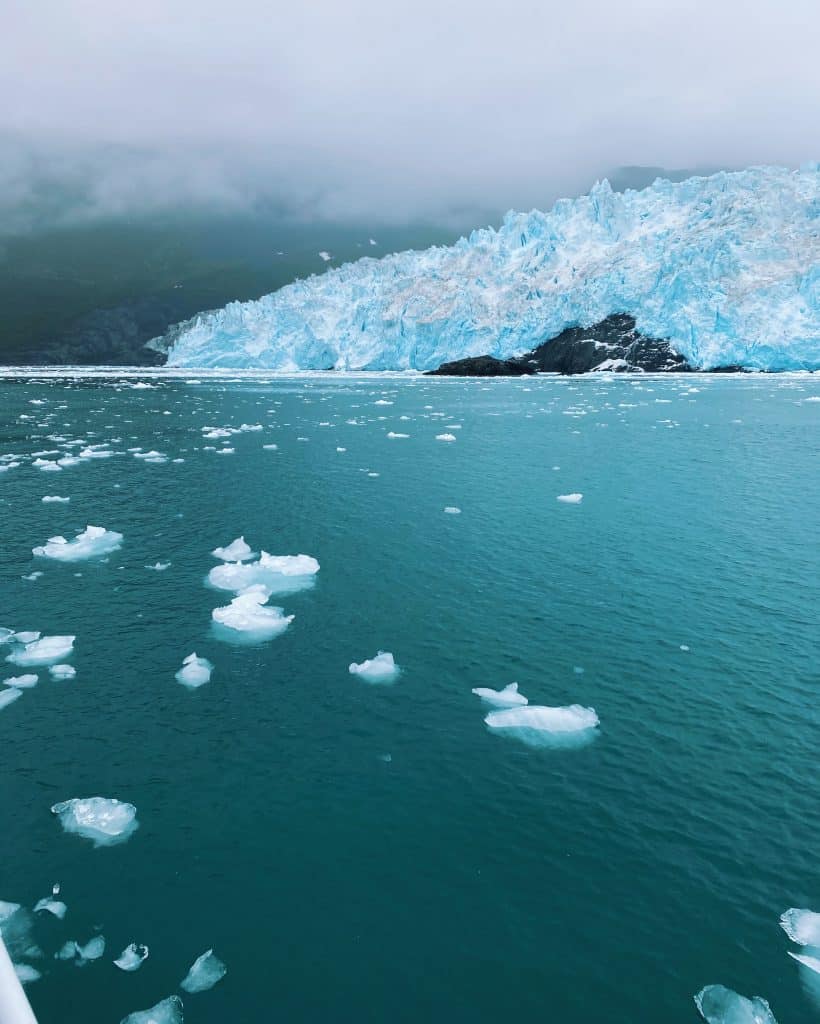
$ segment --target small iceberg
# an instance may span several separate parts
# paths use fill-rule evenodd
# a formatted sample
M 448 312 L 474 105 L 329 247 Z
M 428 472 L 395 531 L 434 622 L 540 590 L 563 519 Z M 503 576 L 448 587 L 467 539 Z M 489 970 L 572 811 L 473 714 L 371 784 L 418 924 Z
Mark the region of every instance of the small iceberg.
M 49 667 L 49 672 L 52 678 L 56 680 L 66 680 L 73 679 L 76 675 L 76 669 L 72 666 L 68 664 L 56 664 Z
M 376 656 L 361 663 L 351 663 L 348 671 L 370 683 L 382 684 L 392 682 L 399 676 L 400 668 L 396 665 L 392 653 L 380 651 Z
M 73 541 L 67 541 L 63 536 L 56 536 L 49 539 L 45 545 L 32 548 L 33 556 L 49 558 L 65 562 L 70 562 L 106 556 L 120 548 L 123 540 L 123 534 L 89 525 L 86 530 L 77 535 Z
M 294 619 L 293 615 L 285 616 L 283 608 L 265 605 L 270 595 L 265 586 L 257 584 L 249 587 L 232 600 L 229 605 L 213 609 L 212 616 L 214 622 L 235 635 L 244 635 L 247 639 L 256 640 L 272 639 L 283 633 Z
M 787 951 L 789 956 L 802 965 L 808 968 L 815 973 L 820 974 L 820 960 L 816 957 L 805 954 L 798 954 L 791 951 Z
M 34 907 L 34 913 L 45 912 L 51 913 L 55 917 L 60 920 L 64 918 L 67 911 L 67 905 L 63 902 L 52 897 L 41 898 Z
M 52 636 L 32 640 L 28 642 L 23 641 L 21 646 L 15 649 L 11 654 L 6 657 L 6 661 L 22 667 L 46 666 L 60 661 L 72 652 L 75 636 Z M 12 639 L 16 641 L 29 634 L 15 634 Z
M 790 908 L 781 915 L 780 922 L 781 927 L 792 941 L 801 946 L 811 945 L 820 947 L 820 914 L 806 909 Z
M 455 435 L 451 433 L 443 433 L 436 436 L 435 440 L 445 442 L 454 442 L 457 440 Z
M 528 705 L 528 698 L 518 692 L 518 682 L 514 682 L 499 690 L 481 687 L 472 689 L 472 693 L 478 696 L 487 703 L 500 708 L 505 708 Z
M 208 583 L 215 588 L 239 593 L 252 586 L 261 585 L 267 589 L 269 596 L 288 594 L 312 587 L 320 567 L 318 560 L 306 554 L 275 556 L 262 551 L 257 561 L 244 563 L 228 563 L 214 567 L 208 574 Z
M 581 502 L 583 498 L 583 494 L 578 492 L 572 492 L 574 493 L 565 494 L 557 496 L 557 500 L 564 503 L 573 504 L 577 504 Z
M 36 674 L 26 674 L 8 678 L 3 681 L 4 686 L 20 689 L 25 689 L 34 687 L 37 683 L 39 678 Z
M 243 535 L 224 547 L 217 547 L 211 552 L 214 557 L 226 562 L 236 563 L 245 561 L 254 557 L 255 553 L 251 549 L 244 539 Z
M 195 652 L 184 659 L 183 666 L 175 675 L 176 681 L 189 688 L 197 688 L 209 682 L 214 665 L 207 659 L 198 657 Z
M 23 691 L 14 687 L 10 687 L 0 692 L 0 710 L 8 706 L 22 696 Z
M 522 706 L 491 712 L 485 718 L 485 722 L 490 729 L 512 736 L 532 746 L 561 747 L 571 747 L 583 745 L 593 737 L 595 728 L 599 725 L 599 717 L 593 708 L 587 708 L 577 704 L 563 707 L 535 706 Z
M 461 509 L 457 507 L 453 506 L 448 506 L 444 508 L 444 513 L 448 514 L 455 515 L 461 514 Z
M 73 940 L 67 940 L 55 955 L 55 959 L 65 961 L 75 961 L 77 966 L 83 966 L 87 963 L 99 959 L 104 955 L 105 947 L 105 937 L 100 935 L 89 940 L 84 946 Z
M 123 951 L 118 958 L 112 962 L 120 969 L 127 972 L 133 972 L 139 969 L 147 958 L 149 954 L 149 950 L 147 945 L 142 944 L 130 943 Z
M 136 809 L 132 804 L 114 799 L 93 797 L 89 798 L 75 798 L 55 804 L 51 808 L 52 813 L 58 816 L 64 831 L 77 834 L 93 841 L 95 846 L 112 845 L 126 841 L 137 828 Z
M 41 498 L 42 503 L 69 503 L 71 499 L 69 497 L 54 495 L 46 495 Z
M 172 995 L 146 1010 L 133 1012 L 123 1019 L 119 1024 L 183 1024 L 183 1004 L 178 996 Z
M 721 985 L 711 985 L 706 987 L 694 997 L 696 1007 L 707 1024 L 778 1024 L 767 1001 L 760 997 L 747 998 Z
M 227 966 L 209 949 L 194 962 L 180 986 L 183 990 L 189 993 L 196 993 L 209 990 L 223 978 L 227 972 Z

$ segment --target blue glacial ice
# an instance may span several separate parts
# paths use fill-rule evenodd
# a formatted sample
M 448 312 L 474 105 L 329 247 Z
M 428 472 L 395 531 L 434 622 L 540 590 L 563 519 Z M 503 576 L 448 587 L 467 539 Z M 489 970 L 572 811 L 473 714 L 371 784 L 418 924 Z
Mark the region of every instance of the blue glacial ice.
M 747 998 L 721 985 L 708 985 L 695 996 L 695 1003 L 699 1012 L 707 1024 L 778 1024 L 767 1001 L 760 997 Z
M 704 369 L 733 363 L 756 370 L 820 369 L 820 164 L 793 171 L 771 166 L 674 182 L 659 179 L 645 190 L 614 193 L 606 181 L 596 184 L 587 196 L 559 200 L 549 212 L 508 213 L 499 229 L 478 229 L 452 246 L 402 252 L 379 260 L 366 258 L 293 283 L 262 298 L 202 313 L 171 331 L 169 365 L 197 367 L 378 370 L 433 369 L 445 361 L 488 353 L 501 358 L 523 353 L 571 326 L 587 327 L 616 312 L 633 314 L 642 333 L 668 340 L 692 364 Z
M 133 972 L 139 969 L 147 958 L 149 954 L 148 946 L 143 944 L 130 943 L 123 951 L 118 958 L 112 961 L 118 968 L 126 972 Z
M 115 799 L 99 797 L 75 798 L 55 804 L 51 808 L 52 813 L 58 816 L 64 830 L 92 840 L 95 846 L 112 845 L 127 840 L 138 827 L 136 816 L 136 809 L 132 804 Z
M 183 990 L 189 993 L 195 993 L 209 990 L 227 974 L 227 966 L 214 954 L 213 949 L 210 949 L 197 958 L 180 985 Z

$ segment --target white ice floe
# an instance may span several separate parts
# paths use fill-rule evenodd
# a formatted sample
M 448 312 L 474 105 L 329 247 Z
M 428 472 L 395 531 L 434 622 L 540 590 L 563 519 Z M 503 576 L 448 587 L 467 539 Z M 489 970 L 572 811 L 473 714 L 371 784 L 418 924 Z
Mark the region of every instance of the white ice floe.
M 816 957 L 806 954 L 798 954 L 791 951 L 787 951 L 789 956 L 815 973 L 820 974 L 820 960 Z
M 112 845 L 126 841 L 137 828 L 136 809 L 132 804 L 114 799 L 93 797 L 89 798 L 75 798 L 55 804 L 51 807 L 51 811 L 58 816 L 64 831 L 77 834 L 93 841 L 95 846 Z
M 803 946 L 809 945 L 820 946 L 820 914 L 806 909 L 790 908 L 781 915 L 780 924 L 782 928 L 793 942 Z
M 557 496 L 557 500 L 564 503 L 573 504 L 577 504 L 581 502 L 583 498 L 583 494 L 578 492 L 572 492 L 574 493 L 564 494 Z
M 66 497 L 55 495 L 46 495 L 41 498 L 42 503 L 70 503 L 70 497 Z
M 380 651 L 376 656 L 361 663 L 350 663 L 349 672 L 371 683 L 388 683 L 394 681 L 400 673 L 400 668 L 396 664 L 392 653 Z
M 390 439 L 404 439 L 409 438 L 410 434 L 388 431 L 386 436 Z
M 697 1009 L 707 1024 L 778 1024 L 767 1001 L 760 997 L 747 998 L 721 985 L 709 985 L 699 992 L 694 998 Z
M 20 689 L 25 689 L 34 687 L 37 683 L 39 678 L 37 674 L 24 674 L 19 676 L 6 678 L 3 682 L 4 686 Z
M 56 900 L 52 897 L 47 897 L 39 900 L 34 907 L 34 912 L 48 912 L 60 920 L 64 918 L 67 911 L 67 905 L 62 901 Z
M 295 616 L 285 616 L 282 608 L 265 605 L 270 595 L 265 585 L 255 584 L 243 591 L 226 606 L 213 609 L 212 616 L 215 623 L 235 634 L 244 635 L 251 639 L 272 639 L 284 632 Z
M 167 570 L 170 566 L 172 562 L 161 562 L 157 561 L 154 565 L 146 565 L 145 568 L 149 570 L 159 572 Z
M 478 696 L 487 703 L 500 708 L 504 708 L 527 705 L 529 699 L 519 692 L 517 682 L 512 682 L 500 690 L 481 687 L 472 689 L 472 693 Z
M 76 669 L 72 666 L 68 664 L 56 664 L 49 667 L 49 672 L 53 679 L 58 680 L 66 680 L 73 679 L 76 675 Z
M 28 634 L 19 633 L 12 636 L 12 642 L 21 641 L 20 646 L 16 646 L 12 653 L 6 657 L 6 661 L 22 667 L 29 667 L 49 665 L 60 661 L 72 652 L 75 636 L 49 636 L 40 638 L 40 633 Z M 22 637 L 31 635 L 36 638 L 27 642 Z
M 143 944 L 130 943 L 123 951 L 118 958 L 113 961 L 116 966 L 122 970 L 128 972 L 133 972 L 139 969 L 147 958 L 149 954 L 148 946 Z
M 189 688 L 197 688 L 209 682 L 214 665 L 207 659 L 198 657 L 195 652 L 184 659 L 183 666 L 175 675 L 176 681 Z
M 123 1019 L 119 1024 L 183 1024 L 183 1004 L 178 996 L 172 995 L 146 1010 L 133 1012 Z
M 244 536 L 240 536 L 225 547 L 217 547 L 211 552 L 214 557 L 230 563 L 237 563 L 245 561 L 255 557 L 255 554 L 250 547 L 244 540 Z
M 185 992 L 192 993 L 206 991 L 211 988 L 224 977 L 227 972 L 227 966 L 209 949 L 194 962 L 180 986 Z
M 594 729 L 599 725 L 599 718 L 594 709 L 576 705 L 557 707 L 527 705 L 491 712 L 484 719 L 489 728 L 503 734 L 512 736 L 532 746 L 551 746 L 556 747 L 577 746 L 586 742 L 594 736 Z
M 461 514 L 461 509 L 457 507 L 453 506 L 448 506 L 443 509 L 446 514 L 456 515 Z
M 456 442 L 456 436 L 451 433 L 443 433 L 436 436 L 436 440 L 444 442 Z
M 8 706 L 22 696 L 23 690 L 11 687 L 0 692 L 0 710 L 1 710 Z
M 264 450 L 273 451 L 278 450 L 278 445 L 274 443 L 270 443 L 272 444 L 267 444 L 262 446 Z
M 239 593 L 254 585 L 262 585 L 267 589 L 268 595 L 293 593 L 313 586 L 320 567 L 318 561 L 311 556 L 303 554 L 293 555 L 271 555 L 262 550 L 258 560 L 251 562 L 233 562 L 216 566 L 209 571 L 208 580 L 209 584 L 218 589 Z
M 45 545 L 33 548 L 32 552 L 35 556 L 51 558 L 60 561 L 69 562 L 105 556 L 119 549 L 123 540 L 123 535 L 114 531 L 109 531 L 104 528 L 88 525 L 86 530 L 77 535 L 73 541 L 67 541 L 63 536 L 56 536 L 49 539 Z

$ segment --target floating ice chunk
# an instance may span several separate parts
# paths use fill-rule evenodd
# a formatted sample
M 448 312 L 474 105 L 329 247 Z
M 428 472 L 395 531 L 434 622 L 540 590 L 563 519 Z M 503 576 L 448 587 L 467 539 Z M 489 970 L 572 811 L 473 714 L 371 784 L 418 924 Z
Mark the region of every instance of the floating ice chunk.
M 1 710 L 11 704 L 22 696 L 23 690 L 11 687 L 0 692 L 0 710 Z
M 815 973 L 820 974 L 820 959 L 811 955 L 803 954 L 798 954 L 791 951 L 787 951 L 789 956 Z
M 43 576 L 43 572 L 37 571 L 28 574 L 21 577 L 23 580 L 30 581 L 35 581 Z
M 180 986 L 185 992 L 192 993 L 207 991 L 223 978 L 227 971 L 226 965 L 209 949 L 194 962 Z
M 14 963 L 14 969 L 19 981 L 24 985 L 35 982 L 41 978 L 41 973 L 31 965 L 23 963 Z
M 339 453 L 344 453 L 348 450 L 344 447 L 336 447 L 336 452 Z
M 183 1004 L 178 996 L 172 995 L 146 1010 L 133 1012 L 123 1019 L 119 1024 L 183 1024 Z
M 820 946 L 820 914 L 806 909 L 791 908 L 781 915 L 780 925 L 792 941 L 802 946 L 810 945 L 815 946 Z
M 175 675 L 176 681 L 189 688 L 197 688 L 209 682 L 214 665 L 207 659 L 198 657 L 195 652 L 184 659 L 183 666 Z
M 584 494 L 577 492 L 557 496 L 557 500 L 564 503 L 573 504 L 577 504 L 581 502 Z
M 83 946 L 75 942 L 75 953 L 79 965 L 83 965 L 88 962 L 100 959 L 104 955 L 106 942 L 104 936 L 100 935 L 92 938 Z
M 32 667 L 52 664 L 58 662 L 71 653 L 76 636 L 52 636 L 33 640 L 14 650 L 12 654 L 8 655 L 5 660 L 21 667 Z M 16 634 L 14 640 L 26 634 Z
M 242 535 L 225 547 L 217 547 L 211 552 L 214 557 L 230 563 L 242 562 L 255 557 L 255 553 L 251 549 L 245 541 Z
M 436 440 L 444 442 L 456 442 L 456 436 L 451 433 L 443 433 L 436 436 Z
M 697 1009 L 708 1024 L 777 1024 L 768 1002 L 760 997 L 747 998 L 721 985 L 709 985 L 702 990 L 694 998 Z
M 389 431 L 386 436 L 390 439 L 404 439 L 409 438 L 410 434 Z
M 267 444 L 262 446 L 264 450 L 273 451 L 278 450 L 278 445 L 274 443 L 270 443 L 272 444 Z
M 161 562 L 157 561 L 154 565 L 145 566 L 145 568 L 154 571 L 160 572 L 165 570 L 171 566 L 171 562 Z
M 132 804 L 114 799 L 93 797 L 89 798 L 75 798 L 55 804 L 50 810 L 59 817 L 63 829 L 67 832 L 75 833 L 94 842 L 94 846 L 111 845 L 126 841 L 137 828 L 136 809 Z
M 514 737 L 532 746 L 547 746 L 560 747 L 581 745 L 591 739 L 600 721 L 594 709 L 576 705 L 560 707 L 538 706 L 522 706 L 491 712 L 484 719 L 489 728 Z
M 353 662 L 349 666 L 349 672 L 371 683 L 390 683 L 398 677 L 401 669 L 396 665 L 392 653 L 380 651 L 375 657 L 358 664 Z
M 118 958 L 113 961 L 116 966 L 122 970 L 128 972 L 133 972 L 139 969 L 150 953 L 147 945 L 142 944 L 130 943 L 123 951 Z
M 472 693 L 478 696 L 485 702 L 500 708 L 528 705 L 528 699 L 518 692 L 518 682 L 512 682 L 500 690 L 481 687 L 472 689 Z
M 19 676 L 6 678 L 8 679 L 3 680 L 3 685 L 19 689 L 25 689 L 34 687 L 37 683 L 39 678 L 37 674 L 25 674 Z
M 209 572 L 208 582 L 218 589 L 227 590 L 238 593 L 254 585 L 262 585 L 268 590 L 268 595 L 293 593 L 313 586 L 320 567 L 317 559 L 304 554 L 275 556 L 262 551 L 258 561 L 246 563 L 229 563 L 216 566 Z
M 73 679 L 76 675 L 76 669 L 72 666 L 68 664 L 56 664 L 49 667 L 49 672 L 53 679 L 58 680 L 66 680 Z
M 12 633 L 9 639 L 15 643 L 28 644 L 39 639 L 42 635 L 40 631 L 18 631 Z
M 252 639 L 272 639 L 284 632 L 295 616 L 285 616 L 282 607 L 265 606 L 270 594 L 264 585 L 256 584 L 249 587 L 232 600 L 228 606 L 220 607 L 213 610 L 212 617 L 217 624 L 237 634 L 243 634 Z
M 35 913 L 44 911 L 50 913 L 57 918 L 61 920 L 64 918 L 67 911 L 67 906 L 64 902 L 48 897 L 39 900 L 33 909 Z
M 77 945 L 74 940 L 67 940 L 59 950 L 54 954 L 54 958 L 60 960 L 72 960 L 76 957 Z
M 70 503 L 70 497 L 66 497 L 54 495 L 46 495 L 41 499 L 42 503 Z
M 85 531 L 77 535 L 73 541 L 68 541 L 62 536 L 51 537 L 44 546 L 35 547 L 32 552 L 35 556 L 46 557 L 67 562 L 100 557 L 110 554 L 121 546 L 123 539 L 122 534 L 99 527 L 87 526 Z
M 323 250 L 319 252 L 319 256 L 324 262 L 328 262 L 333 259 L 332 255 L 328 252 Z
M 457 507 L 453 506 L 448 506 L 444 508 L 444 512 L 448 514 L 456 515 L 461 514 L 461 509 Z

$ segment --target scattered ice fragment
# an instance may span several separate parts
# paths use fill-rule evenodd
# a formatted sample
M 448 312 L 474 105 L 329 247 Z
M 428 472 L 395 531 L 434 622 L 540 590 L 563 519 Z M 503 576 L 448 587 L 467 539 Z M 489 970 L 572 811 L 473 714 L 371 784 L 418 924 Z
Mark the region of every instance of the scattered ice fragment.
M 323 250 L 318 253 L 319 257 L 325 262 L 331 261 L 333 257 L 329 252 Z
M 61 901 L 47 897 L 39 900 L 34 909 L 35 913 L 43 911 L 51 913 L 52 915 L 61 920 L 64 918 L 67 911 L 67 905 Z
M 32 552 L 35 556 L 52 558 L 61 561 L 68 562 L 100 557 L 110 554 L 121 546 L 123 539 L 122 534 L 99 527 L 87 526 L 86 530 L 77 535 L 73 541 L 67 541 L 63 536 L 56 536 L 49 539 L 45 545 L 33 548 Z
M 76 955 L 79 965 L 99 959 L 104 955 L 105 947 L 105 940 L 104 936 L 100 935 L 92 938 L 83 946 L 75 942 L 75 949 Z
M 43 576 L 43 572 L 39 571 L 36 571 L 26 575 L 20 577 L 24 580 L 29 581 L 35 581 L 39 578 Z
M 344 447 L 337 447 L 336 450 L 337 453 L 344 453 L 348 450 Z
M 56 680 L 66 680 L 73 679 L 76 675 L 76 669 L 72 666 L 68 664 L 58 664 L 50 666 L 49 671 L 50 675 Z
M 820 946 L 820 914 L 806 909 L 791 908 L 781 915 L 780 924 L 782 928 L 793 942 L 803 946 L 809 945 Z
M 472 689 L 472 693 L 478 696 L 485 702 L 500 708 L 528 705 L 528 698 L 519 693 L 517 681 L 509 684 L 500 690 L 494 690 L 490 688 L 480 687 Z
M 51 811 L 58 816 L 64 830 L 92 840 L 95 846 L 110 845 L 126 841 L 137 828 L 136 809 L 132 804 L 114 799 L 92 797 L 90 798 L 75 798 L 55 804 L 51 807 Z
M 272 451 L 278 450 L 278 445 L 274 443 L 270 444 L 262 445 L 263 450 L 267 450 Z
M 67 940 L 59 950 L 54 955 L 55 959 L 62 960 L 72 960 L 76 957 L 77 945 L 73 940 Z
M 146 1010 L 133 1012 L 123 1019 L 119 1024 L 183 1024 L 183 1004 L 178 996 L 172 995 Z
M 180 986 L 183 990 L 189 993 L 196 993 L 209 990 L 227 974 L 227 966 L 209 949 L 194 962 Z
M 70 497 L 66 497 L 54 495 L 46 495 L 41 499 L 42 503 L 67 503 L 71 501 Z
M 709 985 L 702 990 L 694 998 L 697 1009 L 708 1024 L 777 1024 L 769 1005 L 762 997 L 747 998 L 721 985 Z
M 392 653 L 380 651 L 375 657 L 358 664 L 353 662 L 349 666 L 349 672 L 360 677 L 369 683 L 388 683 L 393 681 L 398 677 L 400 670 L 396 664 Z
M 803 954 L 798 954 L 791 951 L 787 951 L 789 956 L 791 957 L 802 965 L 814 972 L 820 974 L 820 959 L 811 955 Z
M 257 561 L 244 563 L 229 563 L 216 566 L 209 571 L 208 581 L 211 585 L 219 589 L 232 591 L 238 593 L 254 585 L 262 585 L 268 590 L 268 595 L 293 593 L 313 586 L 320 567 L 317 559 L 304 554 L 275 556 L 262 551 Z
M 60 661 L 72 652 L 75 636 L 51 636 L 23 643 L 22 648 L 16 648 L 5 660 L 22 667 L 29 667 L 47 665 Z M 15 634 L 14 640 L 27 634 Z
M 31 965 L 23 963 L 14 963 L 14 969 L 18 979 L 24 985 L 37 981 L 41 978 L 41 973 Z
M 444 442 L 456 442 L 456 436 L 451 433 L 443 433 L 436 436 L 436 440 Z
M 680 646 L 679 644 L 679 649 L 684 652 L 688 652 L 691 648 L 689 646 L 685 644 L 681 644 Z
M 594 709 L 576 705 L 559 707 L 539 706 L 523 706 L 490 712 L 484 719 L 489 728 L 514 737 L 532 746 L 577 746 L 591 739 L 600 721 Z
M 457 507 L 453 506 L 448 506 L 444 508 L 444 512 L 448 514 L 452 514 L 454 515 L 461 514 L 461 509 Z
M 128 972 L 133 972 L 139 969 L 149 954 L 149 950 L 147 945 L 142 944 L 130 943 L 123 951 L 118 958 L 113 961 L 116 966 L 122 970 Z
M 11 687 L 0 692 L 0 710 L 1 710 L 11 704 L 22 696 L 23 690 Z
M 176 681 L 189 688 L 197 688 L 209 682 L 214 665 L 207 659 L 198 657 L 195 652 L 184 659 L 183 666 L 175 675 Z
M 577 492 L 557 496 L 557 500 L 564 503 L 577 504 L 581 502 L 584 494 Z
M 235 563 L 245 561 L 254 557 L 255 553 L 251 549 L 245 541 L 242 535 L 225 547 L 217 547 L 212 552 L 213 556 L 226 562 Z
M 159 562 L 159 561 L 152 565 L 145 566 L 145 568 L 154 571 L 160 572 L 165 570 L 171 566 L 171 562 Z
M 282 607 L 265 606 L 270 594 L 263 584 L 254 584 L 243 591 L 226 606 L 213 609 L 212 619 L 221 626 L 236 633 L 259 639 L 272 639 L 284 632 L 295 616 L 285 616 Z
M 41 637 L 41 631 L 19 631 L 17 632 L 13 632 L 10 638 L 12 642 L 24 644 L 27 644 L 37 640 Z
M 24 689 L 34 687 L 37 683 L 39 677 L 35 674 L 25 674 L 19 676 L 6 678 L 8 679 L 3 680 L 3 685 L 19 689 Z

